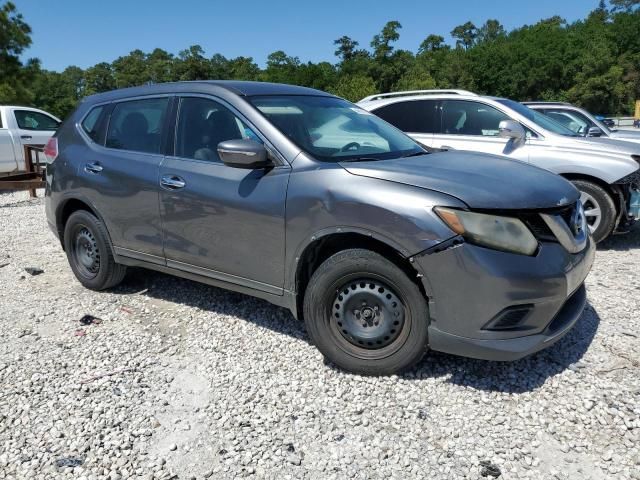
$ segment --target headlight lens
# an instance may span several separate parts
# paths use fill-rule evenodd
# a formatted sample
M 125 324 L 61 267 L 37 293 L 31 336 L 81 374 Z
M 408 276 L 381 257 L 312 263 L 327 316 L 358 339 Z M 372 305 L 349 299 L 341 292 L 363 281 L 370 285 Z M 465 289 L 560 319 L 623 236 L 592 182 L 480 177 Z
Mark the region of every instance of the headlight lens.
M 435 207 L 436 213 L 452 230 L 472 243 L 503 251 L 527 255 L 532 255 L 537 251 L 538 243 L 531 231 L 519 220 L 514 218 L 477 213 L 442 207 Z

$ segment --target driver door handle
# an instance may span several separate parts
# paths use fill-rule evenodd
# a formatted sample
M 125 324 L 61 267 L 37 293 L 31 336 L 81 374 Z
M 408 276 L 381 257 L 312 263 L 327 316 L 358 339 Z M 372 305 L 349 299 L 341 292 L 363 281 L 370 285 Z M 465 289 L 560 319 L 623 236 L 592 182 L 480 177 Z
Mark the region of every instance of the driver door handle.
M 164 188 L 168 190 L 176 190 L 184 188 L 186 186 L 186 182 L 181 177 L 174 175 L 166 175 L 161 177 L 160 185 Z
M 93 162 L 95 163 L 86 164 L 84 168 L 85 171 L 89 173 L 93 173 L 95 174 L 99 173 L 103 171 L 103 167 L 97 162 Z
M 32 136 L 30 135 L 21 135 L 21 137 L 19 138 L 27 140 L 29 139 L 32 139 Z

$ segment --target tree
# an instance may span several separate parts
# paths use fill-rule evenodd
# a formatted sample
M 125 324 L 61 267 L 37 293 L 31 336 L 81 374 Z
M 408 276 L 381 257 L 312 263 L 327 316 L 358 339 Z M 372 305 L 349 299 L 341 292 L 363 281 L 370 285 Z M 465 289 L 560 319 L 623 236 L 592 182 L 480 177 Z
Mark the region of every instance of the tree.
M 28 103 L 31 98 L 31 93 L 28 89 L 29 77 L 24 76 L 28 68 L 31 71 L 39 69 L 39 63 L 33 60 L 29 61 L 25 67 L 20 60 L 20 56 L 31 44 L 31 28 L 24 20 L 22 15 L 17 12 L 15 5 L 11 2 L 6 2 L 0 9 L 0 103 Z
M 485 24 L 477 30 L 477 35 L 475 40 L 477 44 L 486 43 L 495 41 L 500 38 L 504 38 L 506 36 L 506 32 L 504 28 L 499 21 L 494 19 L 489 19 L 491 20 L 487 20 Z
M 359 44 L 358 42 L 353 40 L 348 36 L 345 35 L 340 38 L 334 41 L 334 45 L 338 46 L 334 53 L 338 57 L 340 58 L 342 62 L 348 61 L 352 59 L 356 52 L 357 47 Z
M 365 97 L 376 93 L 376 86 L 372 78 L 364 75 L 350 75 L 342 77 L 334 88 L 330 89 L 331 92 L 338 96 L 354 102 L 358 101 Z
M 378 60 L 383 60 L 389 57 L 393 50 L 391 43 L 397 41 L 400 36 L 398 30 L 402 28 L 401 24 L 397 21 L 389 21 L 383 28 L 380 34 L 375 35 L 370 44 L 374 51 L 374 57 Z
M 394 86 L 393 91 L 418 90 L 423 90 L 436 88 L 436 83 L 431 74 L 426 64 L 422 63 L 417 63 L 406 72 L 402 76 Z
M 640 4 L 640 0 L 610 0 L 614 11 L 625 11 L 630 12 L 637 8 Z
M 211 64 L 207 58 L 205 58 L 205 53 L 203 49 L 200 45 L 192 45 L 187 49 L 178 53 L 178 60 L 175 65 L 176 71 L 176 79 L 185 81 L 204 80 L 211 79 L 212 75 Z
M 428 52 L 433 52 L 448 47 L 444 44 L 445 40 L 443 36 L 431 34 L 430 33 L 420 45 L 418 52 L 418 54 L 422 54 Z
M 451 31 L 451 35 L 456 41 L 456 46 L 459 48 L 463 48 L 466 50 L 470 49 L 474 45 L 478 32 L 477 27 L 473 23 L 469 21 L 462 25 L 457 26 Z

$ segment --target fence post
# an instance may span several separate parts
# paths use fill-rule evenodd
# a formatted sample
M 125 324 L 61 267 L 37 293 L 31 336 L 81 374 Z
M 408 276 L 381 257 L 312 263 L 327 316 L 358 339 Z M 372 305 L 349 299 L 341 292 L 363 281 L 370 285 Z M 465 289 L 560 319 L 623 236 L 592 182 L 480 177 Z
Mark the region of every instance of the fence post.
M 34 172 L 33 161 L 32 161 L 30 145 L 24 145 L 25 170 L 28 174 Z M 36 189 L 32 187 L 29 191 L 30 198 L 36 198 Z

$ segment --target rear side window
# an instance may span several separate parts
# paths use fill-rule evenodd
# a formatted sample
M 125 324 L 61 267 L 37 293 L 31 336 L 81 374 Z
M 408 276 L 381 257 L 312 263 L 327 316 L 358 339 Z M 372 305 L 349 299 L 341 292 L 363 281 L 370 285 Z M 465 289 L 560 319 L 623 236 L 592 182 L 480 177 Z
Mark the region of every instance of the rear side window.
M 15 110 L 14 113 L 19 129 L 30 130 L 55 131 L 61 123 L 49 116 L 42 113 L 25 110 Z
M 437 122 L 437 102 L 432 100 L 415 100 L 410 101 L 394 103 L 373 111 L 379 117 L 403 131 L 409 133 L 436 133 L 439 129 Z
M 106 147 L 111 148 L 157 154 L 161 149 L 161 133 L 167 111 L 168 98 L 155 98 L 122 102 L 115 105 L 110 118 L 106 142 Z
M 83 129 L 92 140 L 97 143 L 100 143 L 99 139 L 100 135 L 100 125 L 105 122 L 100 122 L 102 114 L 104 110 L 105 106 L 99 106 L 93 108 L 86 116 L 81 125 Z

